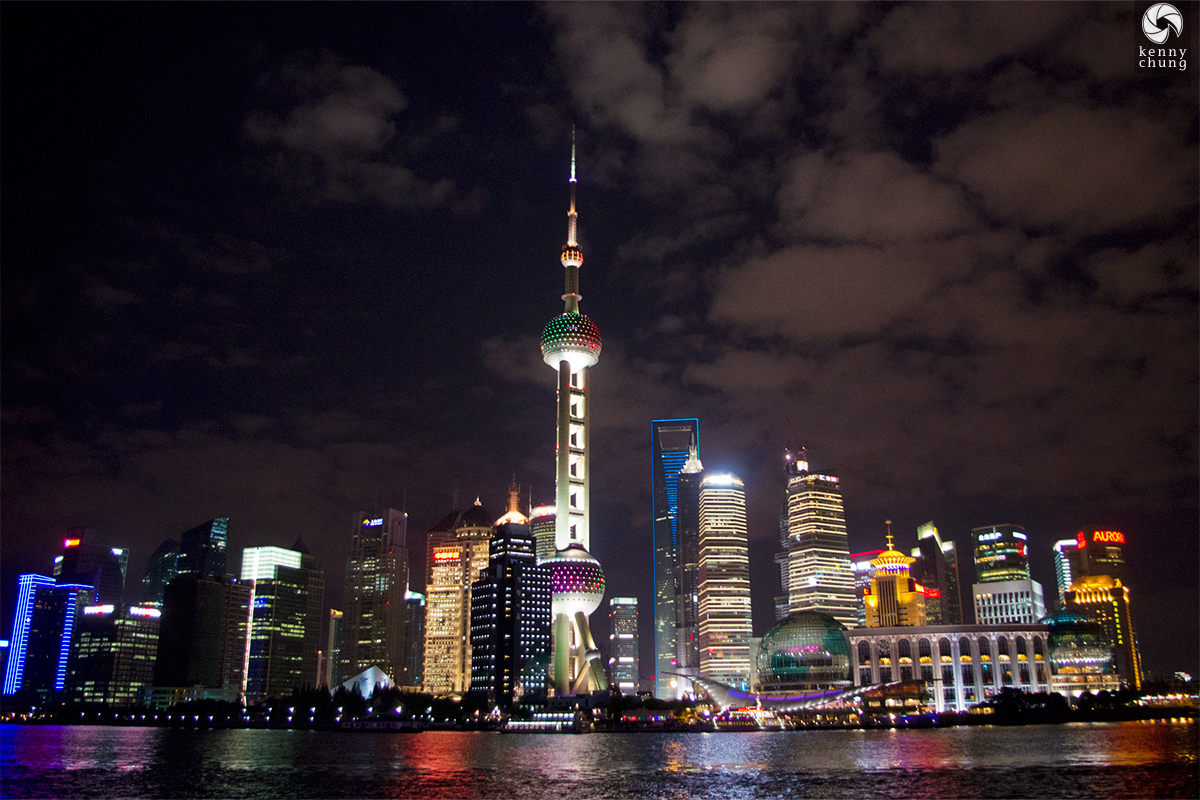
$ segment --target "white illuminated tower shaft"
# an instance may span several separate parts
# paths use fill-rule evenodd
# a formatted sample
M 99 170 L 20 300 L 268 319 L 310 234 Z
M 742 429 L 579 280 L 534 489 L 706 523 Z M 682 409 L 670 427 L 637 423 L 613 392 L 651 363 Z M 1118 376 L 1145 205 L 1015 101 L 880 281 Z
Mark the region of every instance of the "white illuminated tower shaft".
M 599 564 L 588 552 L 589 532 L 588 409 L 587 384 L 588 368 L 597 363 L 602 343 L 597 326 L 579 311 L 579 269 L 584 259 L 576 238 L 577 216 L 575 205 L 575 149 L 573 136 L 570 184 L 571 194 L 567 243 L 562 250 L 561 260 L 565 270 L 564 312 L 550 321 L 543 333 L 541 345 L 544 361 L 558 371 L 556 462 L 556 557 L 546 562 L 552 569 L 554 640 L 553 682 L 558 696 L 590 691 L 608 686 L 598 651 L 590 633 L 587 618 L 598 607 L 604 592 L 604 577 Z

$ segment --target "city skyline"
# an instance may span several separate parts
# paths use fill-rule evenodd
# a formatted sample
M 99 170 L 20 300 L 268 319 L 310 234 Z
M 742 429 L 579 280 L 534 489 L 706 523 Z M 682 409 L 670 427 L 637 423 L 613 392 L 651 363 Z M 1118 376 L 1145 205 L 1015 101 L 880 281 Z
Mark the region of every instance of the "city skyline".
M 565 146 L 577 124 L 589 269 L 584 303 L 605 336 L 605 357 L 594 369 L 590 503 L 593 553 L 606 570 L 607 595 L 639 598 L 643 669 L 653 662 L 649 420 L 693 417 L 705 425 L 704 466 L 745 479 L 755 634 L 772 625 L 784 449 L 806 446 L 815 465 L 840 477 L 851 553 L 882 548 L 888 518 L 901 553 L 916 545 L 916 526 L 929 521 L 965 555 L 973 528 L 1012 523 L 1028 532 L 1033 575 L 1053 595 L 1052 545 L 1083 530 L 1121 530 L 1144 666 L 1155 673 L 1197 667 L 1174 643 L 1197 640 L 1196 72 L 1137 70 L 1138 13 L 1124 6 L 1046 3 L 1034 6 L 968 5 L 524 5 L 11 7 L 6 22 L 28 32 L 6 58 L 3 314 L 2 602 L 8 631 L 20 572 L 47 573 L 69 527 L 87 526 L 130 553 L 130 587 L 157 545 L 211 518 L 229 518 L 229 563 L 246 547 L 289 547 L 299 534 L 326 571 L 326 598 L 341 598 L 350 514 L 389 507 L 408 512 L 413 575 L 421 573 L 424 534 L 450 511 L 499 507 L 514 472 L 536 506 L 553 502 L 553 377 L 538 356 L 537 335 L 558 306 L 561 280 L 548 262 L 560 248 Z

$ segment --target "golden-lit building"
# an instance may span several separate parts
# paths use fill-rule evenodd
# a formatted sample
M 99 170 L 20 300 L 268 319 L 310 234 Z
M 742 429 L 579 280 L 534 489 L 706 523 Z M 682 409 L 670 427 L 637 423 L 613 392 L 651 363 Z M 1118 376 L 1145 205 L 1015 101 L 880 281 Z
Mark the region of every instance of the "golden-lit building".
M 1142 674 L 1140 658 L 1130 612 L 1130 591 L 1120 580 L 1107 575 L 1098 575 L 1078 578 L 1065 593 L 1065 609 L 1085 614 L 1100 623 L 1112 644 L 1118 674 L 1122 683 L 1136 690 L 1141 688 Z
M 926 625 L 924 589 L 910 576 L 910 565 L 916 560 L 895 550 L 890 532 L 887 536 L 889 548 L 871 561 L 876 573 L 864 591 L 865 623 L 867 628 L 922 626 Z
M 471 584 L 480 578 L 488 564 L 490 540 L 494 532 L 490 517 L 477 498 L 474 506 L 459 514 L 451 524 L 446 520 L 430 533 L 430 551 L 427 558 L 429 569 L 427 582 L 423 690 L 436 695 L 464 694 L 471 686 L 471 651 L 470 630 Z M 445 534 L 453 530 L 453 540 Z

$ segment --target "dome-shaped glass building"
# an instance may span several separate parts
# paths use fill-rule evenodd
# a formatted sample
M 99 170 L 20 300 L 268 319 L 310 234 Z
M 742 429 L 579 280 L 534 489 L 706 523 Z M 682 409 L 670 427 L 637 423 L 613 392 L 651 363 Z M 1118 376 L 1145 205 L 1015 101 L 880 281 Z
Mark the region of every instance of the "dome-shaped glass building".
M 1112 644 L 1100 623 L 1081 613 L 1063 610 L 1048 615 L 1039 622 L 1049 627 L 1047 648 L 1051 669 L 1052 690 L 1071 696 L 1077 696 L 1085 691 L 1116 690 L 1119 686 L 1113 654 Z
M 811 692 L 842 688 L 850 686 L 850 655 L 843 625 L 826 613 L 811 611 L 793 612 L 779 622 L 762 637 L 755 661 L 755 690 L 761 692 Z

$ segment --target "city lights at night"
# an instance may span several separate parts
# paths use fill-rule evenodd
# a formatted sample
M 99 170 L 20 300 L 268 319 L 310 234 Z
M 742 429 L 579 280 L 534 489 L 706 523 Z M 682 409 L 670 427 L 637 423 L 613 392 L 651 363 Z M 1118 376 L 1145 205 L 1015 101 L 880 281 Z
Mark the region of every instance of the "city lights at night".
M 0 389 L 0 721 L 8 795 L 81 794 L 57 753 L 70 748 L 90 771 L 112 736 L 293 729 L 341 743 L 312 746 L 280 783 L 314 795 L 542 796 L 663 796 L 672 770 L 685 794 L 734 796 L 773 774 L 783 792 L 828 773 L 815 795 L 917 791 L 872 774 L 899 764 L 934 781 L 925 793 L 978 796 L 975 778 L 873 728 L 936 727 L 940 752 L 963 753 L 954 731 L 997 737 L 973 766 L 1007 771 L 991 754 L 1018 751 L 1049 783 L 1008 783 L 1014 793 L 1077 794 L 1064 769 L 1093 754 L 1080 781 L 1101 786 L 1121 768 L 1157 774 L 1156 785 L 1122 772 L 1120 786 L 1158 796 L 1194 796 L 1200 600 L 1200 94 L 1197 3 L 435 3 L 13 4 L 5 10 Z M 1006 725 L 1071 719 L 1114 725 L 1122 737 L 1157 736 L 1136 765 L 1104 757 L 1097 727 Z M 170 793 L 155 767 L 87 791 L 145 797 Z M 535 766 L 521 755 L 541 734 L 597 731 Z M 722 748 L 698 732 L 779 731 L 762 752 Z M 384 763 L 371 733 L 404 732 L 388 783 L 356 765 Z M 215 797 L 243 791 L 225 772 L 188 780 Z M 864 762 L 839 773 L 847 742 L 844 729 L 860 730 Z M 632 731 L 682 737 L 679 758 Z M 270 747 L 245 739 L 250 772 Z

